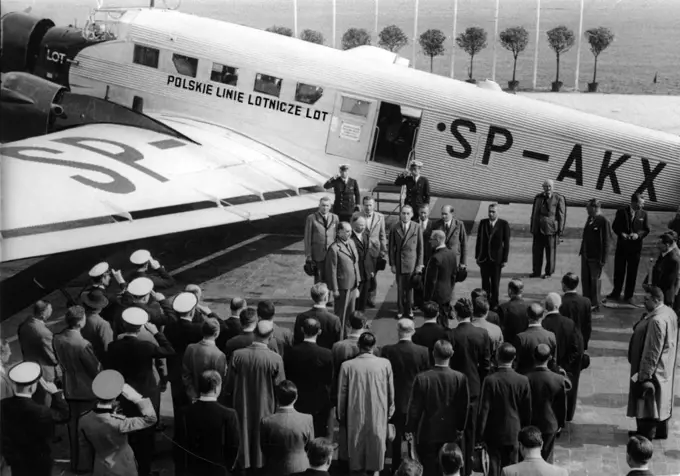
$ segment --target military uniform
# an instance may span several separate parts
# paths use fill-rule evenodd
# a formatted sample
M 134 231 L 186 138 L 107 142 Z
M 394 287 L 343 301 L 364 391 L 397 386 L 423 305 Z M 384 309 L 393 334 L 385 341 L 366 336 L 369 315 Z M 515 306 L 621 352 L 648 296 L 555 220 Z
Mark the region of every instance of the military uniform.
M 341 177 L 335 177 L 328 180 L 324 185 L 325 189 L 334 188 L 335 199 L 332 211 L 339 217 L 340 221 L 350 222 L 353 213 L 360 202 L 360 191 L 359 186 L 356 180 L 348 177 L 345 182 Z
M 419 216 L 418 212 L 421 206 L 430 204 L 430 187 L 428 179 L 420 175 L 416 180 L 412 175 L 400 174 L 396 179 L 394 184 L 400 186 L 406 186 L 407 190 L 404 205 L 410 205 L 413 209 L 412 221 L 419 222 Z

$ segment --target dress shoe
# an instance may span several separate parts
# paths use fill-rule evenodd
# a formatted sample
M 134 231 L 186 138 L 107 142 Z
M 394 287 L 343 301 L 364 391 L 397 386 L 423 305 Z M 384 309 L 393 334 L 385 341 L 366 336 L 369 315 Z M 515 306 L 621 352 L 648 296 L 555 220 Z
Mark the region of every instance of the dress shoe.
M 401 319 L 403 316 L 403 314 L 401 313 L 397 313 L 396 315 L 396 319 Z
M 606 296 L 606 298 L 607 300 L 618 301 L 620 297 L 620 295 L 612 293 L 611 293 Z
M 533 273 L 529 275 L 529 278 L 536 278 L 541 277 L 540 273 Z
M 591 312 L 599 312 L 600 310 L 600 306 L 598 305 L 596 306 L 592 306 L 591 308 Z
M 412 320 L 414 319 L 414 315 L 413 313 L 409 313 L 408 318 Z
M 546 274 L 542 276 L 542 279 L 547 279 L 551 277 L 551 274 Z

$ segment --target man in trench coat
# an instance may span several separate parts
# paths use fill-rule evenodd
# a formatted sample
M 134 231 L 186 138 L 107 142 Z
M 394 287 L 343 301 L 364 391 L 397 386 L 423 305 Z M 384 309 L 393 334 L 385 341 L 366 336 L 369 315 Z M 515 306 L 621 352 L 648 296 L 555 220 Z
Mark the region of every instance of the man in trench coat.
M 628 358 L 631 365 L 627 417 L 636 417 L 637 433 L 651 440 L 658 436 L 665 439 L 672 410 L 674 395 L 674 372 L 677 361 L 678 333 L 678 319 L 674 311 L 663 303 L 664 295 L 659 287 L 649 286 L 646 292 L 644 304 L 647 312 L 639 322 L 635 324 L 629 347 Z

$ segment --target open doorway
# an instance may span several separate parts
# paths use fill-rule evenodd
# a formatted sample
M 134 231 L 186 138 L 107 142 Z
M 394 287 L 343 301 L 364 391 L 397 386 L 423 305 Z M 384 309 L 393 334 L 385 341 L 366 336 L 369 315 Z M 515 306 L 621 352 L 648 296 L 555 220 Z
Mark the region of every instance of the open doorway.
M 390 103 L 381 102 L 375 133 L 374 150 L 372 160 L 378 163 L 401 168 L 405 168 L 415 144 L 422 114 L 422 110 Z

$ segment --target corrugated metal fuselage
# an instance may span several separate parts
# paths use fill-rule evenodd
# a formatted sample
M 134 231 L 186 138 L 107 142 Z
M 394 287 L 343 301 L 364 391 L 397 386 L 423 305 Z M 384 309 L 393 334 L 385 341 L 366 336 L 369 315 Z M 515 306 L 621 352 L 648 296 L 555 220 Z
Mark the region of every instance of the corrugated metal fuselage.
M 400 66 L 356 59 L 349 53 L 262 31 L 182 13 L 157 10 L 128 11 L 113 27 L 118 39 L 83 49 L 69 72 L 72 90 L 100 95 L 129 106 L 136 95 L 144 100 L 144 112 L 208 122 L 244 133 L 329 175 L 336 174 L 339 163 L 352 163 L 351 174 L 367 189 L 379 181 L 393 181 L 413 154 L 425 163 L 423 174 L 429 178 L 434 195 L 508 202 L 531 202 L 545 179 L 553 179 L 570 204 L 583 204 L 590 198 L 600 198 L 607 207 L 625 204 L 633 192 L 642 192 L 648 199 L 647 209 L 674 210 L 680 202 L 680 137 L 509 94 L 481 89 L 458 81 Z M 385 161 L 381 153 L 386 127 L 384 102 L 401 107 L 402 114 L 410 116 L 414 126 L 413 151 Z M 136 64 L 132 61 L 135 44 L 160 50 L 157 68 Z M 235 86 L 210 80 L 214 64 L 238 68 L 238 80 Z M 299 83 L 324 88 L 321 98 L 314 103 L 295 101 Z M 278 95 L 253 90 L 259 73 L 280 79 Z M 179 73 L 172 54 L 198 59 L 193 78 Z M 412 148 L 402 140 L 401 149 Z

